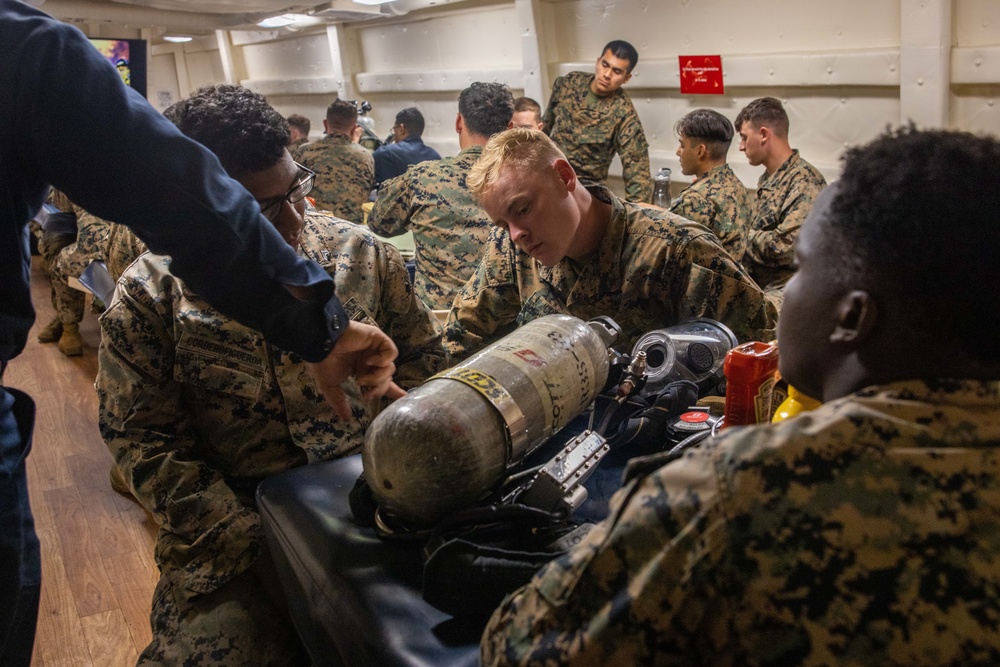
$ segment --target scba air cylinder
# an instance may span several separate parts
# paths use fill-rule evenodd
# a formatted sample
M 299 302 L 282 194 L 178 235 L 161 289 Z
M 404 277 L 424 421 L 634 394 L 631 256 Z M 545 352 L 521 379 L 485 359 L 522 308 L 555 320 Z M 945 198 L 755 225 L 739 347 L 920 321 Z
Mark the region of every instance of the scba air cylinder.
M 530 322 L 456 366 L 435 376 L 386 408 L 374 421 L 367 432 L 363 455 L 364 473 L 382 512 L 410 524 L 431 525 L 479 500 L 500 484 L 508 468 L 520 461 L 589 405 L 606 382 L 609 370 L 608 348 L 614 341 L 614 330 L 602 323 L 589 323 L 567 315 L 549 315 Z

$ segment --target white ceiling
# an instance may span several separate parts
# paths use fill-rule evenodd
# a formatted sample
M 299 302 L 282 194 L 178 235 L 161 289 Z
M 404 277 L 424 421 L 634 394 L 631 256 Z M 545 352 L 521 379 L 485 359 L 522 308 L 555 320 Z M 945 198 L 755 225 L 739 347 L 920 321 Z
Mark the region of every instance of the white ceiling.
M 81 24 L 111 24 L 136 28 L 154 28 L 161 32 L 181 32 L 189 34 L 203 34 L 220 29 L 256 29 L 255 23 L 265 18 L 286 13 L 314 15 L 320 22 L 327 23 L 366 20 L 403 15 L 411 11 L 442 5 L 459 3 L 467 0 L 395 0 L 387 4 L 372 6 L 357 4 L 349 0 L 329 0 L 325 2 L 313 0 L 26 0 L 53 16 L 69 22 Z

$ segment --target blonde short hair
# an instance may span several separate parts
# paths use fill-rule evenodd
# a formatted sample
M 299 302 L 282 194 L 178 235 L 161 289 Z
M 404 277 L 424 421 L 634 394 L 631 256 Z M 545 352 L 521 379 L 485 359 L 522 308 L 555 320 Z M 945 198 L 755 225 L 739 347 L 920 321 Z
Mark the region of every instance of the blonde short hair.
M 467 186 L 475 197 L 480 198 L 499 178 L 502 170 L 509 166 L 521 171 L 531 173 L 538 172 L 552 164 L 557 159 L 565 159 L 564 155 L 552 140 L 545 134 L 537 130 L 521 128 L 512 128 L 493 136 L 485 145 L 480 158 L 470 171 L 466 179 Z

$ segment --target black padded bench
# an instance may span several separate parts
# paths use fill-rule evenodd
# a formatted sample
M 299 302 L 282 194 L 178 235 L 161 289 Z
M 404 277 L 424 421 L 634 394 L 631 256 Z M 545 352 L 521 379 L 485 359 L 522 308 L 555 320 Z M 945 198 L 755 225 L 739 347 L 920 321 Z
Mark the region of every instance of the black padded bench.
M 279 572 L 295 624 L 315 666 L 336 665 L 359 666 L 468 667 L 479 664 L 479 628 L 458 628 L 451 617 L 425 602 L 421 596 L 422 562 L 419 545 L 383 542 L 373 531 L 354 524 L 347 496 L 363 469 L 360 454 L 343 459 L 300 467 L 264 481 L 258 489 L 257 498 L 271 554 Z

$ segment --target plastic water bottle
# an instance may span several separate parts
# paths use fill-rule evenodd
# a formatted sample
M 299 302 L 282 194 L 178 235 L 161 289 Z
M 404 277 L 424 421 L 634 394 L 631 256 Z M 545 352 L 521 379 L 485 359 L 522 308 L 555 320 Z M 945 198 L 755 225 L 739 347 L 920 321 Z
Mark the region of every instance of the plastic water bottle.
M 651 203 L 656 206 L 663 208 L 668 208 L 671 202 L 670 189 L 670 180 L 671 172 L 670 168 L 662 167 L 654 178 L 654 182 Z

